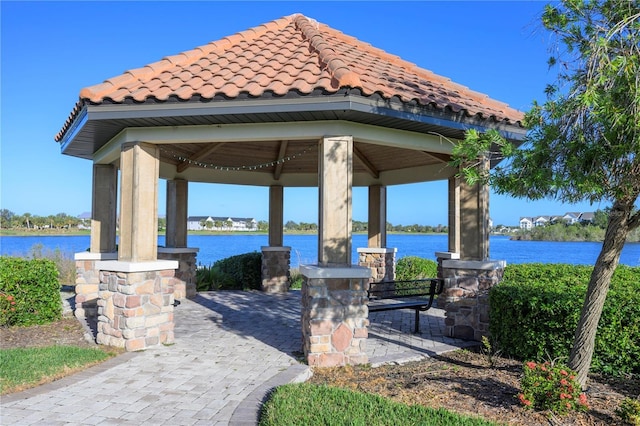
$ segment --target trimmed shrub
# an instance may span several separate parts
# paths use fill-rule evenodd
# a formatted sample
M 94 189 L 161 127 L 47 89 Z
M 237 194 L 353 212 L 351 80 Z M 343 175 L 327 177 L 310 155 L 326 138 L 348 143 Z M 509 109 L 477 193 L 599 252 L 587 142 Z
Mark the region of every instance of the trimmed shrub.
M 37 324 L 43 324 L 61 319 L 62 303 L 60 296 L 60 285 L 58 281 L 58 272 L 53 261 L 46 259 L 34 259 L 30 260 L 14 257 L 0 257 L 0 325 L 14 325 L 25 326 Z
M 586 288 L 593 268 L 589 266 L 554 264 L 523 264 L 507 266 L 502 283 L 490 290 L 490 334 L 504 354 L 523 360 L 533 360 L 539 362 L 551 359 L 568 359 L 586 292 Z M 598 329 L 592 366 L 592 370 L 609 374 L 640 373 L 640 269 L 620 265 L 613 277 Z
M 396 266 L 396 274 L 395 279 L 399 281 L 408 280 L 427 278 L 433 278 L 437 277 L 437 262 L 427 259 L 415 256 L 407 256 L 398 260 Z
M 261 282 L 262 254 L 258 252 L 253 252 L 234 256 L 219 260 L 209 267 L 199 267 L 196 273 L 197 291 L 216 290 L 258 290 L 261 286 Z
M 582 393 L 580 384 L 576 380 L 576 373 L 564 365 L 546 362 L 540 364 L 529 361 L 524 364 L 520 385 L 522 392 L 518 394 L 518 399 L 524 407 L 537 410 L 549 410 L 554 413 L 565 414 L 570 411 L 585 411 L 589 409 L 586 394 Z

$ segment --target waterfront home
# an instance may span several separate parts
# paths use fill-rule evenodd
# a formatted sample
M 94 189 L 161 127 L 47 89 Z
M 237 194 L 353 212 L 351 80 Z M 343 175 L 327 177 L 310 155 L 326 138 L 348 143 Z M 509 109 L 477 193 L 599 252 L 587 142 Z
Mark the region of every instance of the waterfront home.
M 222 217 L 202 216 L 190 216 L 187 220 L 187 230 L 205 230 L 228 231 L 253 231 L 257 230 L 257 221 L 253 218 Z

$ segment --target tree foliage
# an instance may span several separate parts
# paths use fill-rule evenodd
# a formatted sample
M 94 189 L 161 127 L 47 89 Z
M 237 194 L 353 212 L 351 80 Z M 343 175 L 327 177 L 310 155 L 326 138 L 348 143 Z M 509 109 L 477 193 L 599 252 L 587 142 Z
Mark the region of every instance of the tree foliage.
M 621 251 L 628 233 L 640 225 L 640 215 L 635 207 L 640 191 L 640 13 L 640 0 L 564 0 L 546 6 L 542 18 L 542 23 L 554 39 L 549 65 L 557 71 L 556 81 L 546 88 L 547 100 L 543 103 L 534 102 L 525 119 L 525 125 L 529 130 L 524 144 L 517 150 L 496 131 L 484 133 L 469 132 L 465 141 L 455 149 L 453 165 L 459 167 L 467 180 L 491 182 L 497 192 L 530 199 L 553 198 L 563 202 L 602 201 L 611 203 L 602 250 L 593 269 L 570 358 L 570 366 L 578 372 L 580 384 L 585 384 L 593 350 L 595 334 L 612 276 L 618 264 Z M 476 164 L 487 159 L 504 161 L 491 175 L 477 171 Z

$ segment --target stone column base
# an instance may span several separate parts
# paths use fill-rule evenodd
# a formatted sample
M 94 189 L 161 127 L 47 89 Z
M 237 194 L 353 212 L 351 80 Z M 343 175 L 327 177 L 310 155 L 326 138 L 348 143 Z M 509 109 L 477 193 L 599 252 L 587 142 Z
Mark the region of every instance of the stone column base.
M 301 266 L 300 271 L 304 278 L 302 290 L 302 312 L 301 317 L 304 354 L 310 366 L 321 367 L 328 367 L 361 364 L 369 362 L 366 352 L 366 341 L 368 334 L 367 286 L 371 273 L 368 268 L 356 267 L 335 267 Z
M 180 300 L 187 298 L 191 299 L 195 297 L 197 292 L 196 285 L 196 268 L 197 266 L 196 259 L 199 248 L 172 248 L 158 247 L 158 260 L 174 260 L 178 261 L 178 268 L 175 272 L 175 276 L 174 295 L 175 299 Z
M 96 268 L 100 270 L 100 277 L 98 307 L 98 326 L 97 343 L 124 348 L 128 351 L 138 351 L 162 344 L 169 344 L 174 342 L 174 300 L 175 270 L 178 266 L 176 261 L 130 262 L 112 261 L 108 262 L 97 262 Z
M 98 318 L 98 309 L 97 302 L 99 298 L 99 287 L 100 279 L 99 272 L 95 266 L 96 262 L 117 259 L 117 253 L 99 253 L 81 252 L 75 254 L 74 258 L 76 263 L 75 300 L 75 306 L 74 315 L 79 319 L 84 321 L 95 331 Z
M 438 260 L 438 275 L 445 280 L 445 289 L 439 297 L 439 307 L 445 309 L 446 313 L 445 324 L 445 332 L 447 336 L 469 340 L 481 341 L 483 336 L 489 336 L 489 290 L 500 282 L 503 276 L 506 261 L 499 260 L 471 261 L 459 260 L 458 255 L 454 253 L 436 253 Z
M 393 281 L 395 278 L 396 256 L 397 248 L 378 248 L 368 247 L 366 248 L 358 248 L 358 265 L 364 267 L 371 268 L 371 282 L 375 283 L 382 281 Z
M 261 287 L 262 291 L 269 293 L 285 293 L 289 291 L 290 285 L 290 255 L 291 247 L 279 247 L 265 246 L 261 248 L 262 252 L 262 278 Z

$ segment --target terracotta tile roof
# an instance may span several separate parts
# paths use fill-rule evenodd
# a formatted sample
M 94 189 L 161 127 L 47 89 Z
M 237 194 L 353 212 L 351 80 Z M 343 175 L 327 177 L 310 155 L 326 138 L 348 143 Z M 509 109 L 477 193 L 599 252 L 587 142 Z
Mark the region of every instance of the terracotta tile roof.
M 294 92 L 300 95 L 308 95 L 317 90 L 330 94 L 346 88 L 358 89 L 363 96 L 378 95 L 386 99 L 397 99 L 405 103 L 413 102 L 456 113 L 462 111 L 470 116 L 516 124 L 522 120 L 523 114 L 505 104 L 410 63 L 300 14 L 294 14 L 224 38 L 125 73 L 81 90 L 80 99 L 56 139 L 60 141 L 86 103 L 95 104 L 155 101 L 163 102 L 173 98 L 192 101 L 210 100 L 215 97 L 229 99 L 245 94 L 250 97 L 279 96 Z

